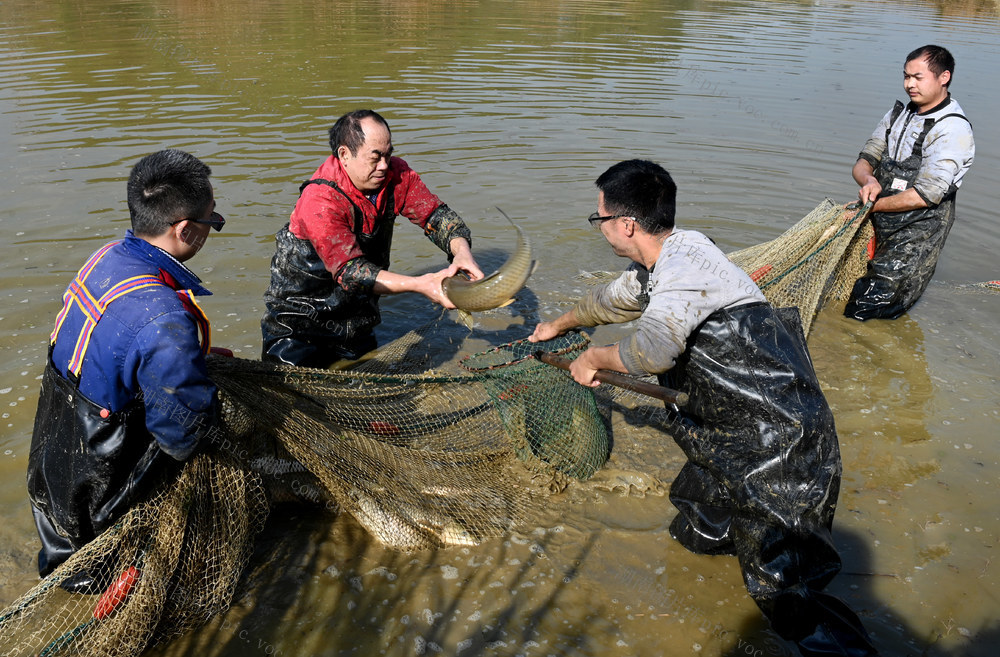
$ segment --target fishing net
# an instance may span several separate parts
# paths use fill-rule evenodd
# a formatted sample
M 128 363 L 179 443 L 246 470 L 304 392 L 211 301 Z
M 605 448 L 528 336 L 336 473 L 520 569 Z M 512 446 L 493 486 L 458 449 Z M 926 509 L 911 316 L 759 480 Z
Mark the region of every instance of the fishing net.
M 440 319 L 408 334 L 345 369 L 329 371 L 289 367 L 236 358 L 210 357 L 210 374 L 220 389 L 223 422 L 213 431 L 204 451 L 188 462 L 176 481 L 152 499 L 133 508 L 120 521 L 0 613 L 0 655 L 133 655 L 200 625 L 230 605 L 270 506 L 288 500 L 350 514 L 383 544 L 401 550 L 473 544 L 530 525 L 546 497 L 595 474 L 608 460 L 615 425 L 635 435 L 649 428 L 655 437 L 663 420 L 663 403 L 621 389 L 579 387 L 566 373 L 531 357 L 539 349 L 573 359 L 589 345 L 586 335 L 574 332 L 543 344 L 517 340 L 475 351 L 465 328 Z M 797 305 L 808 329 L 817 310 L 829 300 L 842 298 L 863 269 L 869 232 L 861 229 L 864 214 L 826 201 L 776 240 L 734 253 L 731 258 L 754 276 L 775 305 Z M 60 586 L 84 571 L 97 580 L 89 593 L 69 593 Z
M 865 221 L 871 206 L 839 205 L 827 198 L 811 212 L 776 239 L 728 254 L 730 259 L 748 273 L 774 307 L 798 307 L 805 333 L 808 337 L 815 316 L 822 307 L 834 301 L 846 301 L 856 280 L 866 271 L 869 254 L 868 246 L 874 235 L 871 223 Z
M 7 655 L 130 655 L 201 624 L 229 605 L 270 503 L 292 499 L 349 513 L 383 544 L 401 550 L 472 544 L 510 531 L 529 517 L 534 497 L 564 487 L 567 478 L 586 479 L 602 466 L 609 455 L 608 434 L 592 390 L 575 384 L 567 374 L 529 357 L 538 348 L 572 358 L 588 346 L 587 336 L 576 332 L 538 345 L 522 340 L 435 369 L 433 347 L 442 334 L 430 326 L 405 336 L 349 370 L 324 371 L 232 358 L 210 357 L 210 374 L 219 387 L 224 421 L 210 436 L 208 449 L 188 463 L 176 483 L 151 501 L 140 505 L 0 614 L 0 653 Z M 59 585 L 84 570 L 98 579 L 91 595 L 64 592 Z
M 266 505 L 260 478 L 225 454 L 201 455 L 191 460 L 173 485 L 153 499 L 130 510 L 119 522 L 84 547 L 47 578 L 0 613 L 0 643 L 5 655 L 137 655 L 151 642 L 166 639 L 196 627 L 228 607 L 252 546 L 253 538 L 263 523 Z M 97 578 L 92 591 L 101 595 L 69 594 L 60 585 L 85 571 Z

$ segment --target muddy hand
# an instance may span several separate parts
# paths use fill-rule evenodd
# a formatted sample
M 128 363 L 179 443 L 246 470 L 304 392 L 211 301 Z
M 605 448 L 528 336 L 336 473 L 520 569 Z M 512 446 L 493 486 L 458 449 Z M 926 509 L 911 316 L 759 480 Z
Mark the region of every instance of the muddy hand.
M 528 338 L 529 342 L 533 342 L 547 341 L 558 337 L 561 333 L 556 326 L 554 322 L 542 322 L 536 326 L 533 332 Z

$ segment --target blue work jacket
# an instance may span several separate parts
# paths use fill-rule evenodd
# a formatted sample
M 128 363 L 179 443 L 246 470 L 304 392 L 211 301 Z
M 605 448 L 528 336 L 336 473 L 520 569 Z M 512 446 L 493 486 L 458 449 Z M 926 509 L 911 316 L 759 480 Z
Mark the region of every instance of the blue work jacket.
M 52 336 L 51 361 L 56 371 L 71 382 L 79 381 L 79 392 L 112 415 L 138 399 L 145 405 L 145 426 L 163 451 L 178 460 L 184 460 L 197 448 L 200 436 L 210 429 L 214 420 L 217 392 L 206 371 L 205 357 L 209 348 L 209 324 L 193 297 L 210 294 L 194 273 L 166 252 L 128 231 L 124 239 L 107 245 L 93 255 L 68 288 Z

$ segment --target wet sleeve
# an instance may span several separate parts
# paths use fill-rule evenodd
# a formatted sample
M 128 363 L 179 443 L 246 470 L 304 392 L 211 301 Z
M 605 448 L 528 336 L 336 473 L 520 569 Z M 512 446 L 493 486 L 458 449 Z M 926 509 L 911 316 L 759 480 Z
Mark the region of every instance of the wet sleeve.
M 347 262 L 340 270 L 337 280 L 341 287 L 350 294 L 366 293 L 371 291 L 375 284 L 378 273 L 384 269 L 364 257 L 357 257 Z
M 953 184 L 958 186 L 973 161 L 975 149 L 971 125 L 964 119 L 957 117 L 948 117 L 939 121 L 929 132 L 924 143 L 922 163 L 912 186 L 928 205 L 936 205 L 941 202 Z
M 138 359 L 136 378 L 142 392 L 146 413 L 146 426 L 162 450 L 177 460 L 187 459 L 204 441 L 205 436 L 213 429 L 217 419 L 217 388 L 207 375 L 205 360 L 200 347 L 197 324 L 187 312 L 175 311 L 163 314 L 141 330 L 136 337 L 136 348 Z
M 630 267 L 618 278 L 602 286 L 595 288 L 578 302 L 574 309 L 577 319 L 581 326 L 594 326 L 626 322 L 639 318 L 642 313 L 639 298 L 641 286 L 637 279 L 635 270 Z
M 471 247 L 471 232 L 460 216 L 446 205 L 441 204 L 432 214 L 424 226 L 424 233 L 435 245 L 450 256 L 450 244 L 452 239 L 460 237 L 466 239 Z

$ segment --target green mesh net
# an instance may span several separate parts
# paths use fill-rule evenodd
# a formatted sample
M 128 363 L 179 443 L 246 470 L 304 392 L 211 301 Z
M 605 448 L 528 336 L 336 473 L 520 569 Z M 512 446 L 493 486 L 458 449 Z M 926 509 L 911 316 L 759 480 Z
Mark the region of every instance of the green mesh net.
M 563 371 L 545 364 L 533 357 L 539 346 L 524 339 L 464 358 L 460 363 L 465 369 L 479 374 L 492 373 L 482 381 L 488 393 L 519 458 L 538 467 L 550 467 L 577 479 L 588 479 L 605 463 L 609 455 L 608 433 L 591 389 L 577 384 Z M 543 345 L 544 350 L 572 360 L 587 347 L 586 337 L 579 333 L 573 332 Z
M 137 655 L 148 647 L 199 626 L 230 605 L 268 510 L 275 502 L 291 500 L 349 514 L 383 544 L 403 551 L 473 544 L 532 525 L 540 505 L 574 481 L 591 478 L 607 461 L 615 424 L 633 434 L 662 428 L 663 403 L 607 386 L 594 390 L 575 384 L 567 373 L 530 357 L 538 349 L 573 359 L 587 347 L 587 336 L 575 332 L 544 344 L 515 340 L 498 347 L 470 349 L 468 331 L 454 323 L 440 320 L 407 334 L 356 363 L 331 371 L 287 367 L 236 358 L 209 358 L 210 374 L 219 387 L 224 417 L 203 453 L 188 462 L 176 481 L 154 498 L 138 506 L 41 582 L 0 611 L 0 655 Z M 817 311 L 830 300 L 842 298 L 864 267 L 869 231 L 862 212 L 826 201 L 776 240 L 732 254 L 732 260 L 753 275 L 773 304 L 799 306 L 807 331 Z M 94 594 L 69 594 L 59 587 L 63 581 L 84 570 L 98 579 Z

